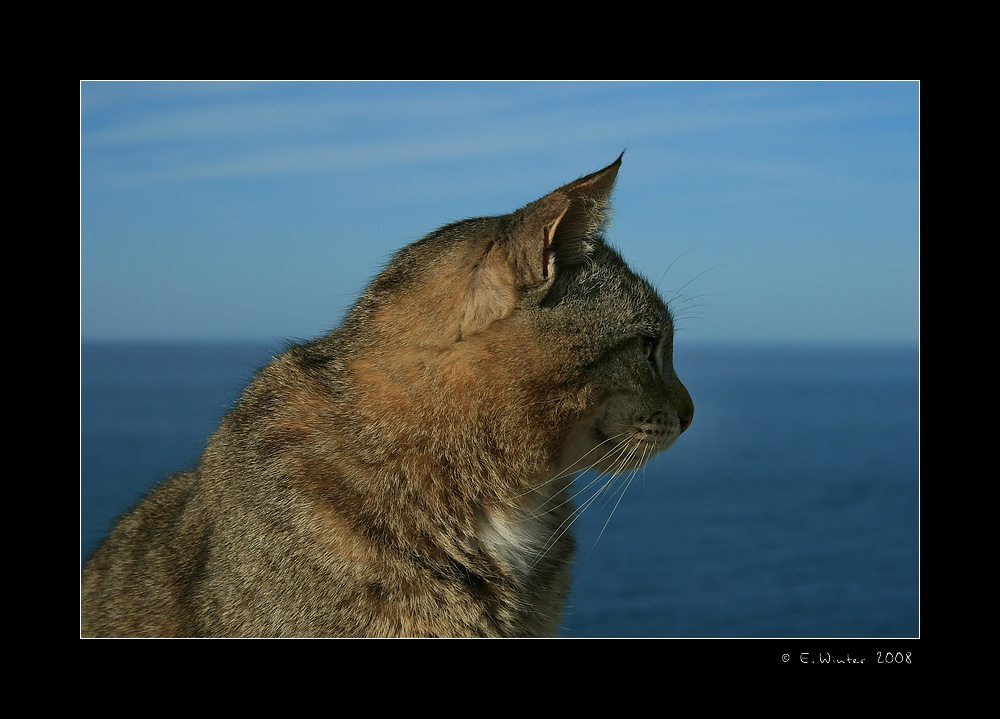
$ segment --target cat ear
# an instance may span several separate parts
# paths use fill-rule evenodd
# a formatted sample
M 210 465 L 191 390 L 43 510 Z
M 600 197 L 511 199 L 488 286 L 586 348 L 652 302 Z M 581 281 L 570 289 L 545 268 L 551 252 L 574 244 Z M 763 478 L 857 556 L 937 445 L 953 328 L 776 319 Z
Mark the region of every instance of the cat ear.
M 593 248 L 591 240 L 605 229 L 610 216 L 610 199 L 621 163 L 623 152 L 614 163 L 599 171 L 581 178 L 560 188 L 539 202 L 544 203 L 549 197 L 558 200 L 564 198 L 561 211 L 555 219 L 542 227 L 542 273 L 545 280 L 552 275 L 557 255 L 564 264 L 575 264 L 590 254 Z
M 610 198 L 621 163 L 622 155 L 615 162 L 603 169 L 567 184 L 521 210 L 524 225 L 514 238 L 517 264 L 523 287 L 530 288 L 551 284 L 558 265 L 566 266 L 582 262 L 593 250 L 593 241 L 606 227 L 610 214 Z
M 569 183 L 523 208 L 509 217 L 505 236 L 492 243 L 485 256 L 475 269 L 466 298 L 461 330 L 463 336 L 473 333 L 510 314 L 522 293 L 547 289 L 554 281 L 557 268 L 582 262 L 594 249 L 594 240 L 607 224 L 610 213 L 610 198 L 622 159 L 620 155 L 617 160 L 606 168 Z

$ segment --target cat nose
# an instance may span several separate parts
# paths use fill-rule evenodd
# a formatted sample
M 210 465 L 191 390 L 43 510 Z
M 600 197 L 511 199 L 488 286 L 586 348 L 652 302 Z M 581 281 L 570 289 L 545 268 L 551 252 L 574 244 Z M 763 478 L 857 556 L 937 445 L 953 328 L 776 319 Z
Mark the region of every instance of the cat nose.
M 679 424 L 679 432 L 682 433 L 690 426 L 693 420 L 694 410 L 694 405 L 689 393 L 681 382 L 677 379 L 673 392 L 676 399 L 674 403 L 678 418 Z
M 690 413 L 686 414 L 682 414 L 678 416 L 680 428 L 679 427 L 679 432 L 682 433 L 689 427 L 693 419 L 693 409 Z

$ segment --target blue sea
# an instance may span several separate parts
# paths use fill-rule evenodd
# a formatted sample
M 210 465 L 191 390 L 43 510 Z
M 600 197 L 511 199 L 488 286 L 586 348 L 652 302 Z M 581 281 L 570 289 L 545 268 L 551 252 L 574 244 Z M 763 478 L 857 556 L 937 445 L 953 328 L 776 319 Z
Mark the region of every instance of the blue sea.
M 658 457 L 633 478 L 626 490 L 596 500 L 576 523 L 579 551 L 563 636 L 569 638 L 915 638 L 920 636 L 919 471 L 919 357 L 917 345 L 693 345 L 678 340 L 674 364 L 697 405 L 693 424 L 670 451 Z M 90 554 L 116 519 L 164 475 L 195 465 L 206 440 L 254 370 L 282 349 L 279 343 L 238 344 L 84 343 L 81 348 L 81 561 Z

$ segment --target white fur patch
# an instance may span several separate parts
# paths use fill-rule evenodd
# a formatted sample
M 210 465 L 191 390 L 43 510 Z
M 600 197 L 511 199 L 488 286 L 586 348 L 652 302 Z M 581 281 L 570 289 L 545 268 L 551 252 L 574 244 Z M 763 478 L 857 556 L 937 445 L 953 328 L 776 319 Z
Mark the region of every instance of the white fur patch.
M 479 513 L 478 536 L 483 549 L 506 566 L 519 578 L 527 576 L 539 555 L 543 550 L 549 534 L 549 527 L 544 514 L 529 513 L 523 518 L 510 520 L 499 516 L 483 508 Z

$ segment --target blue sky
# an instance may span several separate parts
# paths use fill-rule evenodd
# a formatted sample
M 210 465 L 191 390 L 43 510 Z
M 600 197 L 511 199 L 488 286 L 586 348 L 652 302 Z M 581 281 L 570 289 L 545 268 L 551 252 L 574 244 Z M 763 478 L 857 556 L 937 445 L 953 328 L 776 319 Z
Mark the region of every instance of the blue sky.
M 394 250 L 453 219 L 510 212 L 574 178 L 605 166 L 625 149 L 609 237 L 633 266 L 659 285 L 678 317 L 678 341 L 916 341 L 919 322 L 919 84 L 915 82 L 83 82 L 80 87 L 81 155 L 81 335 L 83 339 L 308 339 L 329 331 Z

